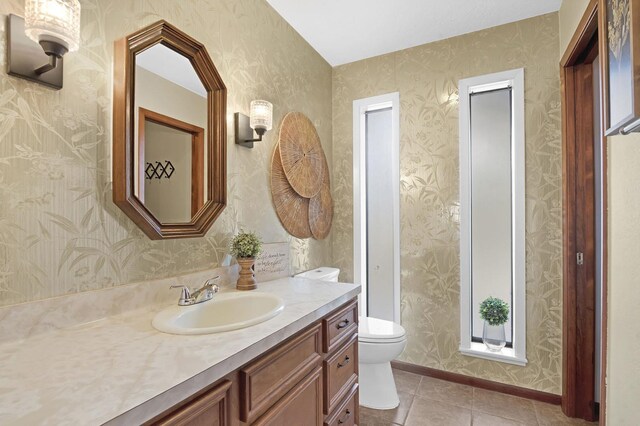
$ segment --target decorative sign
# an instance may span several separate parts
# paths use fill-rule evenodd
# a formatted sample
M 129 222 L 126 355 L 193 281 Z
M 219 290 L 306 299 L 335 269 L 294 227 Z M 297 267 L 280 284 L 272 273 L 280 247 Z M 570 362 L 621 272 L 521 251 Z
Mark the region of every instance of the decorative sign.
M 290 251 L 288 242 L 282 243 L 270 243 L 262 245 L 262 251 L 255 261 L 255 276 L 257 282 L 262 282 L 290 276 L 290 259 L 289 255 Z

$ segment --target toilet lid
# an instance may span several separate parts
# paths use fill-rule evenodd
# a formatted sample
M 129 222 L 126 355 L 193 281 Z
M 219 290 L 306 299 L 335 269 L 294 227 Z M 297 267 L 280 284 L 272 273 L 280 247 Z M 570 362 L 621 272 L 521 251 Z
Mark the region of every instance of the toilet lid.
M 404 328 L 400 325 L 390 321 L 369 317 L 360 317 L 358 331 L 360 341 L 369 342 L 373 341 L 380 342 L 393 342 L 401 340 L 405 337 L 406 333 Z

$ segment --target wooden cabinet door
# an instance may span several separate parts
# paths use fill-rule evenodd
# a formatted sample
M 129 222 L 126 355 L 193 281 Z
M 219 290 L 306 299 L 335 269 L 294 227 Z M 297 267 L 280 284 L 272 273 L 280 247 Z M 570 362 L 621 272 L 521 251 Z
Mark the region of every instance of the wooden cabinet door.
M 324 391 L 325 395 L 324 404 L 324 413 L 328 415 L 332 413 L 349 392 L 358 379 L 358 334 L 353 334 L 349 342 L 346 343 L 333 354 L 325 359 L 324 364 Z
M 358 329 L 358 310 L 357 299 L 343 306 L 322 320 L 323 328 L 323 349 L 326 354 L 332 352 L 344 342 L 350 338 Z
M 322 368 L 318 367 L 298 384 L 259 419 L 253 425 L 286 426 L 317 426 L 322 425 L 323 414 L 322 413 Z
M 162 426 L 227 426 L 231 424 L 231 411 L 230 390 L 233 382 L 225 379 L 223 382 L 203 394 L 192 401 L 180 407 L 160 420 L 153 423 L 153 425 Z
M 270 351 L 248 365 L 240 369 L 240 420 L 250 424 L 261 416 L 288 393 L 321 364 L 322 358 L 320 354 L 321 348 L 321 334 L 320 325 L 316 324 L 306 331 L 292 338 L 274 350 Z
M 359 405 L 358 384 L 355 383 L 349 393 L 345 398 L 345 399 L 333 413 L 325 418 L 324 426 L 356 426 L 359 422 Z

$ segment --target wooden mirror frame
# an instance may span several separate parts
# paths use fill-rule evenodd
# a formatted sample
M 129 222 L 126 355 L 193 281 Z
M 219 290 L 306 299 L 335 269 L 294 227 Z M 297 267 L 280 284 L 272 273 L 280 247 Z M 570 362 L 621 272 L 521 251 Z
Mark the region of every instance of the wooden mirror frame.
M 225 207 L 227 198 L 226 171 L 226 88 L 206 50 L 205 46 L 165 21 L 159 21 L 115 42 L 114 68 L 113 133 L 113 201 L 129 218 L 141 228 L 151 240 L 198 237 L 204 236 Z M 208 116 L 207 121 L 207 168 L 205 175 L 207 182 L 207 200 L 204 204 L 188 223 L 160 223 L 135 194 L 135 176 L 138 172 L 138 165 L 134 163 L 136 144 L 134 112 L 135 59 L 136 55 L 158 43 L 162 44 L 189 59 L 208 94 L 207 99 Z

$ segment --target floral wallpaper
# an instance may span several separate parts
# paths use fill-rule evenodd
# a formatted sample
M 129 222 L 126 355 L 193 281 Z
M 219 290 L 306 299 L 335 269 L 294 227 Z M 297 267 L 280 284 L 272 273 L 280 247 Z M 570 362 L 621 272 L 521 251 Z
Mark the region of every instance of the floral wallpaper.
M 558 15 L 554 13 L 336 67 L 333 72 L 333 176 L 335 208 L 333 239 L 333 262 L 342 269 L 341 280 L 349 281 L 353 278 L 352 243 L 352 100 L 398 91 L 400 95 L 401 245 L 401 298 L 402 324 L 408 332 L 408 345 L 400 360 L 420 365 L 507 383 L 557 394 L 561 394 L 561 210 L 561 148 L 560 87 L 558 67 Z M 526 152 L 526 224 L 527 366 L 521 367 L 464 356 L 459 353 L 459 247 L 458 102 L 457 83 L 459 79 L 520 67 L 525 67 Z
M 257 231 L 265 242 L 290 242 L 293 272 L 313 268 L 330 262 L 331 241 L 300 240 L 290 237 L 281 226 L 272 206 L 269 188 L 269 163 L 281 118 L 289 111 L 301 111 L 313 120 L 331 163 L 332 118 L 331 113 L 332 68 L 263 0 L 212 0 L 208 1 L 140 0 L 82 0 L 81 48 L 64 59 L 64 89 L 57 91 L 6 75 L 6 14 L 23 14 L 24 0 L 3 0 L 0 4 L 0 195 L 0 306 L 208 269 L 218 266 L 227 252 L 230 236 L 241 227 Z M 164 241 L 150 241 L 111 201 L 111 117 L 113 41 L 160 19 L 165 19 L 205 44 L 228 89 L 228 206 L 205 238 Z M 252 150 L 233 145 L 233 112 L 248 112 L 250 100 L 265 98 L 274 104 L 274 129 Z

